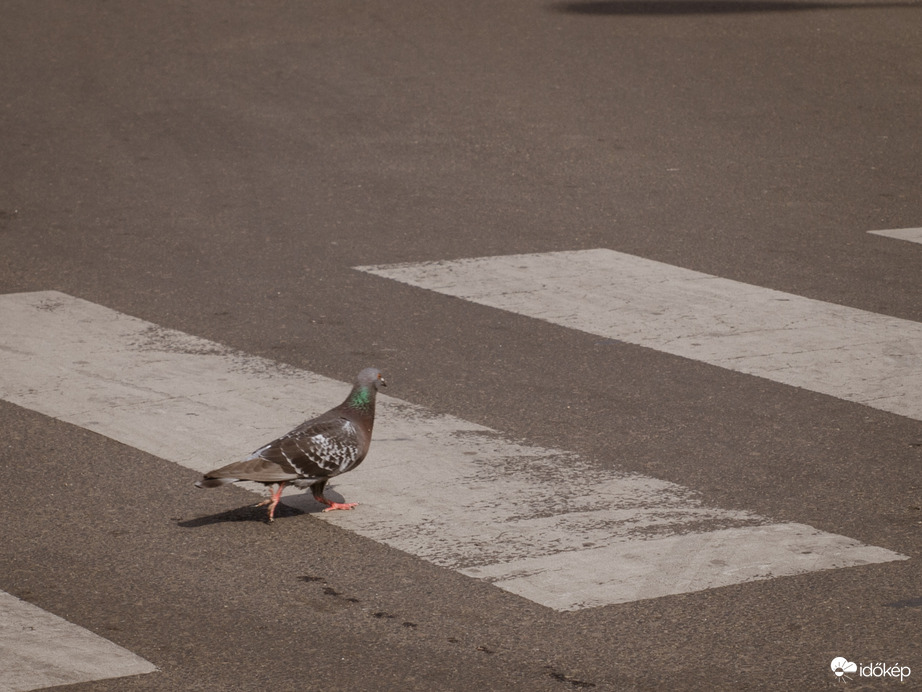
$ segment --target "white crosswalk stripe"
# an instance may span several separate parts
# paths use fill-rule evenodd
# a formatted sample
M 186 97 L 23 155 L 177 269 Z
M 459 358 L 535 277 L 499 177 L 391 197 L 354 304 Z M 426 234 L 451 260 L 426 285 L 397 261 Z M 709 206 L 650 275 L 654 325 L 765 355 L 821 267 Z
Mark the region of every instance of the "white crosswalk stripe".
M 485 427 L 425 409 L 390 396 L 381 396 L 375 440 L 368 459 L 358 471 L 336 480 L 334 490 L 360 505 L 357 511 L 321 515 L 322 519 L 554 608 L 571 610 L 813 571 L 906 559 L 897 553 L 799 524 L 773 522 L 764 516 L 703 505 L 687 488 L 648 477 L 599 469 L 570 452 L 518 444 Z M 84 427 L 201 472 L 238 458 L 277 433 L 341 400 L 349 385 L 252 356 L 56 292 L 0 295 L 0 395 L 11 402 Z M 314 502 L 305 494 L 286 498 L 286 503 L 308 507 Z M 560 460 L 570 469 L 564 480 Z
M 922 228 L 908 228 L 904 229 L 880 230 L 868 232 L 877 235 L 902 240 L 918 243 L 922 243 Z
M 157 669 L 154 665 L 129 651 L 87 630 L 0 590 L 0 692 L 22 692 L 54 686 L 151 673 Z
M 373 274 L 571 328 L 810 390 L 922 421 L 922 324 L 729 280 L 606 249 L 583 250 L 360 268 Z

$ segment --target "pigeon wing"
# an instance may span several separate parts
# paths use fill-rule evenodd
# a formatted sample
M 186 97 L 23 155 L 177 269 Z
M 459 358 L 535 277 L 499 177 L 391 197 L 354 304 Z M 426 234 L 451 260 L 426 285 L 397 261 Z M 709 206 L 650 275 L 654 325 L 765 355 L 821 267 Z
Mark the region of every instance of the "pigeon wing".
M 337 416 L 311 420 L 254 452 L 253 456 L 287 471 L 295 473 L 299 479 L 322 479 L 343 473 L 354 465 L 359 455 L 359 437 L 355 425 L 348 419 Z

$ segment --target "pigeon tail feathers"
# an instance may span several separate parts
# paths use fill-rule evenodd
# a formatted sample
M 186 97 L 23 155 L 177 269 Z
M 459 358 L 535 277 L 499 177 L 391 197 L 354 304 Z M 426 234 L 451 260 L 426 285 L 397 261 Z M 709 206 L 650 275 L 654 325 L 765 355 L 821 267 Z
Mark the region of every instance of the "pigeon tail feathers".
M 240 480 L 235 478 L 204 478 L 194 483 L 197 488 L 213 488 L 218 487 L 236 482 Z

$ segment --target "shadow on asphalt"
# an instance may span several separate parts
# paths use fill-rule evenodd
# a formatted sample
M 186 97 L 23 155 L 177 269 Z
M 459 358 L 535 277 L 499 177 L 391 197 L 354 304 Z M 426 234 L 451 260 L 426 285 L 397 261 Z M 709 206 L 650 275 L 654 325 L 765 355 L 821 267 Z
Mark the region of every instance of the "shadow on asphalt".
M 229 522 L 257 522 L 268 523 L 266 506 L 258 507 L 251 505 L 246 505 L 241 507 L 216 514 L 178 521 L 177 525 L 184 528 L 196 528 Z M 289 506 L 280 502 L 275 511 L 275 520 L 277 520 L 314 513 Z M 318 504 L 316 512 L 320 512 L 323 508 Z
M 922 8 L 922 2 L 884 2 L 878 3 L 818 2 L 811 0 L 800 2 L 793 0 L 670 0 L 590 0 L 588 1 L 558 2 L 549 6 L 553 11 L 570 14 L 607 16 L 660 15 L 666 16 L 673 15 L 755 13 L 855 9 Z

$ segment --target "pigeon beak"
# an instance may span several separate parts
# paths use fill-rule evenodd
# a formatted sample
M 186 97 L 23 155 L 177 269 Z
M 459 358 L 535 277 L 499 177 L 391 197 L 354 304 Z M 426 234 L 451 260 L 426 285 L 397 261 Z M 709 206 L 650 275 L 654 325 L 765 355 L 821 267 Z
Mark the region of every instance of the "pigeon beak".
M 378 380 L 380 385 L 385 387 L 388 385 L 383 377 L 384 376 L 379 376 Z

